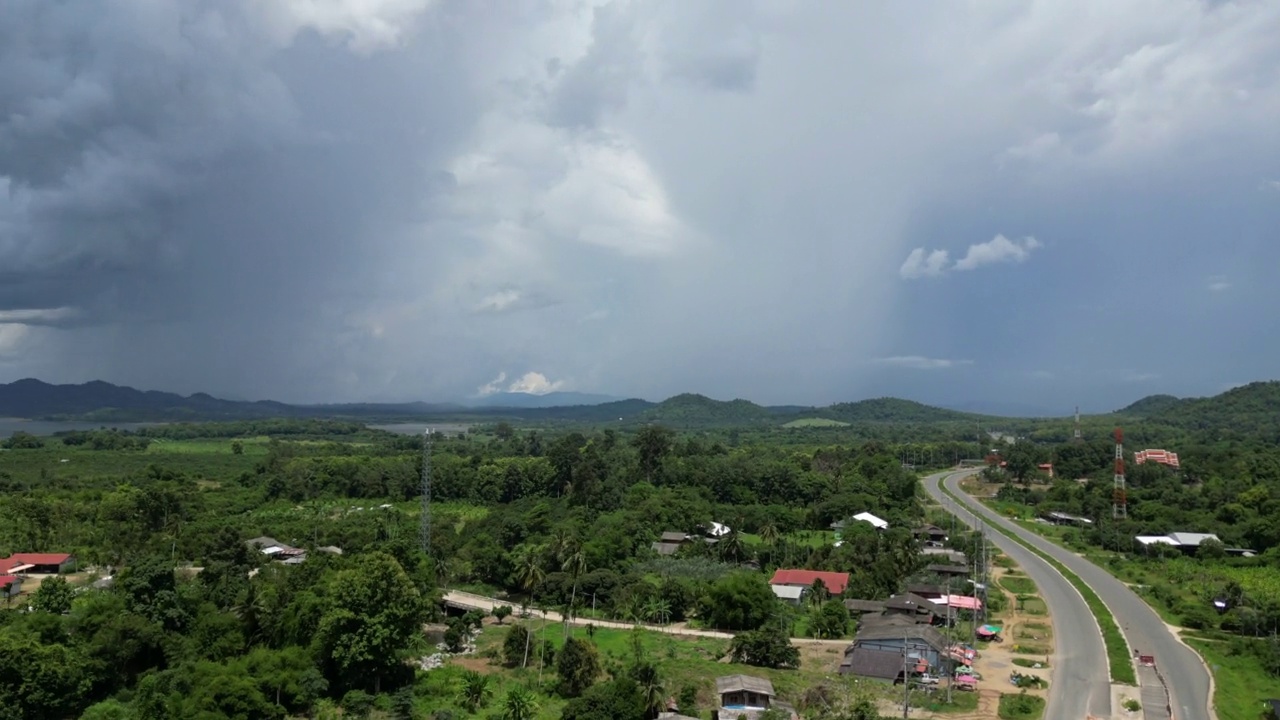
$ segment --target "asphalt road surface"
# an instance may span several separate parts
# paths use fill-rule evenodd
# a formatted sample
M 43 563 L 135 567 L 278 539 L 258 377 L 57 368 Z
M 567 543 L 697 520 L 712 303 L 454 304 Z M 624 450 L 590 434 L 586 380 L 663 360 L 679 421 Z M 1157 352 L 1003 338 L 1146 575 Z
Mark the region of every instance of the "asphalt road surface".
M 1210 674 L 1198 654 L 1179 641 L 1175 634 L 1149 605 L 1124 584 L 1108 572 L 1076 554 L 1006 520 L 974 500 L 973 504 L 986 518 L 993 518 L 1006 530 L 1012 532 L 1055 559 L 1074 572 L 1091 587 L 1110 610 L 1123 632 L 1132 651 L 1154 656 L 1157 665 L 1168 683 L 1174 717 L 1178 720 L 1209 720 L 1216 717 L 1210 706 Z M 958 486 L 959 479 L 968 473 L 956 473 L 948 476 L 946 482 L 949 488 L 959 496 L 965 496 Z
M 1103 719 L 1111 717 L 1111 697 L 1106 652 L 1099 627 L 1083 598 L 1067 580 L 1043 559 L 999 532 L 988 532 L 990 541 L 1018 564 L 1035 584 L 1049 608 L 1053 627 L 1055 652 L 1051 660 L 1049 697 L 1044 720 L 1084 720 L 1089 714 Z M 969 473 L 943 472 L 926 477 L 923 483 L 927 492 L 961 520 L 972 527 L 977 527 L 983 522 L 968 509 L 944 495 L 939 487 L 939 480 L 963 477 Z M 1007 677 L 989 678 L 984 682 L 1002 684 L 1011 691 Z

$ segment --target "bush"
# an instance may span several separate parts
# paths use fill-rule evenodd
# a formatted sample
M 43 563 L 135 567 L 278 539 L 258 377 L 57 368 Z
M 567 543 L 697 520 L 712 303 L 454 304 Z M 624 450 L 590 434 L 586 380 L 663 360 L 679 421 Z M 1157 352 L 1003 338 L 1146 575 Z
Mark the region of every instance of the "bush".
M 530 632 L 524 624 L 514 624 L 508 631 L 504 640 L 502 653 L 505 665 L 509 667 L 521 666 L 524 662 L 526 650 L 530 644 Z
M 1129 698 L 1124 700 L 1122 704 L 1125 710 L 1132 712 L 1136 712 L 1142 709 L 1141 703 L 1135 699 Z
M 1024 692 L 1020 694 L 1002 694 L 999 703 L 998 716 L 1003 720 L 1034 720 L 1042 714 L 1045 703 L 1043 698 L 1036 696 L 1028 695 Z

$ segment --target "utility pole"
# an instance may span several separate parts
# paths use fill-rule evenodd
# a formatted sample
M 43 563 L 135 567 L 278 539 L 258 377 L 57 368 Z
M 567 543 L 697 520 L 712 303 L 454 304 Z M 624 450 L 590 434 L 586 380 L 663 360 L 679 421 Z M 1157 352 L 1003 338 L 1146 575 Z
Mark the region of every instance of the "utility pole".
M 903 676 L 904 682 L 903 719 L 908 720 L 910 704 L 910 681 L 911 676 L 909 664 L 910 660 L 910 648 L 908 635 L 904 632 L 903 659 Z
M 946 702 L 949 706 L 952 701 L 952 686 L 955 676 L 955 662 L 951 651 L 953 626 L 952 621 L 951 592 L 951 577 L 948 576 L 946 584 L 947 609 L 946 623 L 947 653 L 947 685 Z

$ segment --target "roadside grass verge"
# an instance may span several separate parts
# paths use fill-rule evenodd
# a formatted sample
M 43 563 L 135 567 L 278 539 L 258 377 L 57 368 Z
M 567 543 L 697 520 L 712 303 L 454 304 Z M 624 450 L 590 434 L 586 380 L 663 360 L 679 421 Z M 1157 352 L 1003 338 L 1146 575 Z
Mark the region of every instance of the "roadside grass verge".
M 1033 581 L 1028 578 L 1020 576 L 1011 576 L 1007 575 L 999 580 L 999 584 L 1012 593 L 1016 595 L 1033 595 L 1038 591 Z
M 1017 666 L 1027 668 L 1032 668 L 1036 667 L 1045 668 L 1049 667 L 1049 663 L 1047 658 L 1043 660 L 1037 660 L 1029 658 L 1016 657 L 1011 660 L 1012 663 Z
M 1280 678 L 1268 674 L 1255 657 L 1242 654 L 1233 654 L 1229 643 L 1213 641 L 1184 635 L 1183 640 L 1198 652 L 1212 671 L 1215 686 L 1212 701 L 1220 720 L 1257 720 L 1264 699 L 1280 697 Z
M 1132 663 L 1132 653 L 1111 612 L 1092 589 L 1077 575 L 1057 560 L 1015 535 L 1006 532 L 999 525 L 989 524 L 989 526 L 1035 554 L 1055 568 L 1079 591 L 1095 618 L 1101 630 L 1108 657 L 1109 672 L 1112 682 L 1120 684 L 1137 685 L 1136 672 Z M 944 493 L 963 505 L 967 504 L 940 481 L 939 486 Z
M 1006 693 L 1001 695 L 998 708 L 998 715 L 1001 720 L 1036 720 L 1041 717 L 1046 703 L 1043 698 L 1035 695 Z
M 957 691 L 952 693 L 952 701 L 949 705 L 945 700 L 945 693 L 937 692 L 931 694 L 929 700 L 923 707 L 928 712 L 941 714 L 956 713 L 974 713 L 978 707 L 979 698 L 977 692 L 969 692 Z

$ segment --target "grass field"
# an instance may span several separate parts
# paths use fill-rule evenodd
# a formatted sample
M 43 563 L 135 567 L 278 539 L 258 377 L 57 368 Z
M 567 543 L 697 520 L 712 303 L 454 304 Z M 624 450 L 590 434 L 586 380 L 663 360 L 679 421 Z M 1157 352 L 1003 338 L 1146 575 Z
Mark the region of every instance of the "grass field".
M 1022 596 L 1020 599 L 1022 612 L 1031 615 L 1046 615 L 1048 611 L 1047 606 L 1043 599 L 1036 596 Z
M 791 421 L 782 425 L 785 428 L 806 428 L 841 427 L 846 427 L 850 425 L 849 423 L 831 419 L 821 418 L 804 418 Z
M 1255 658 L 1231 654 L 1229 645 L 1223 642 L 1184 637 L 1187 643 L 1199 652 L 1211 669 L 1215 684 L 1213 703 L 1220 720 L 1258 720 L 1262 713 L 1264 699 L 1280 697 L 1280 679 L 1269 675 L 1259 665 Z
M 834 544 L 836 535 L 831 531 L 802 531 L 783 534 L 782 539 L 791 544 L 803 547 L 816 548 Z M 741 533 L 741 537 L 744 543 L 750 545 L 763 545 L 765 541 L 757 534 Z

